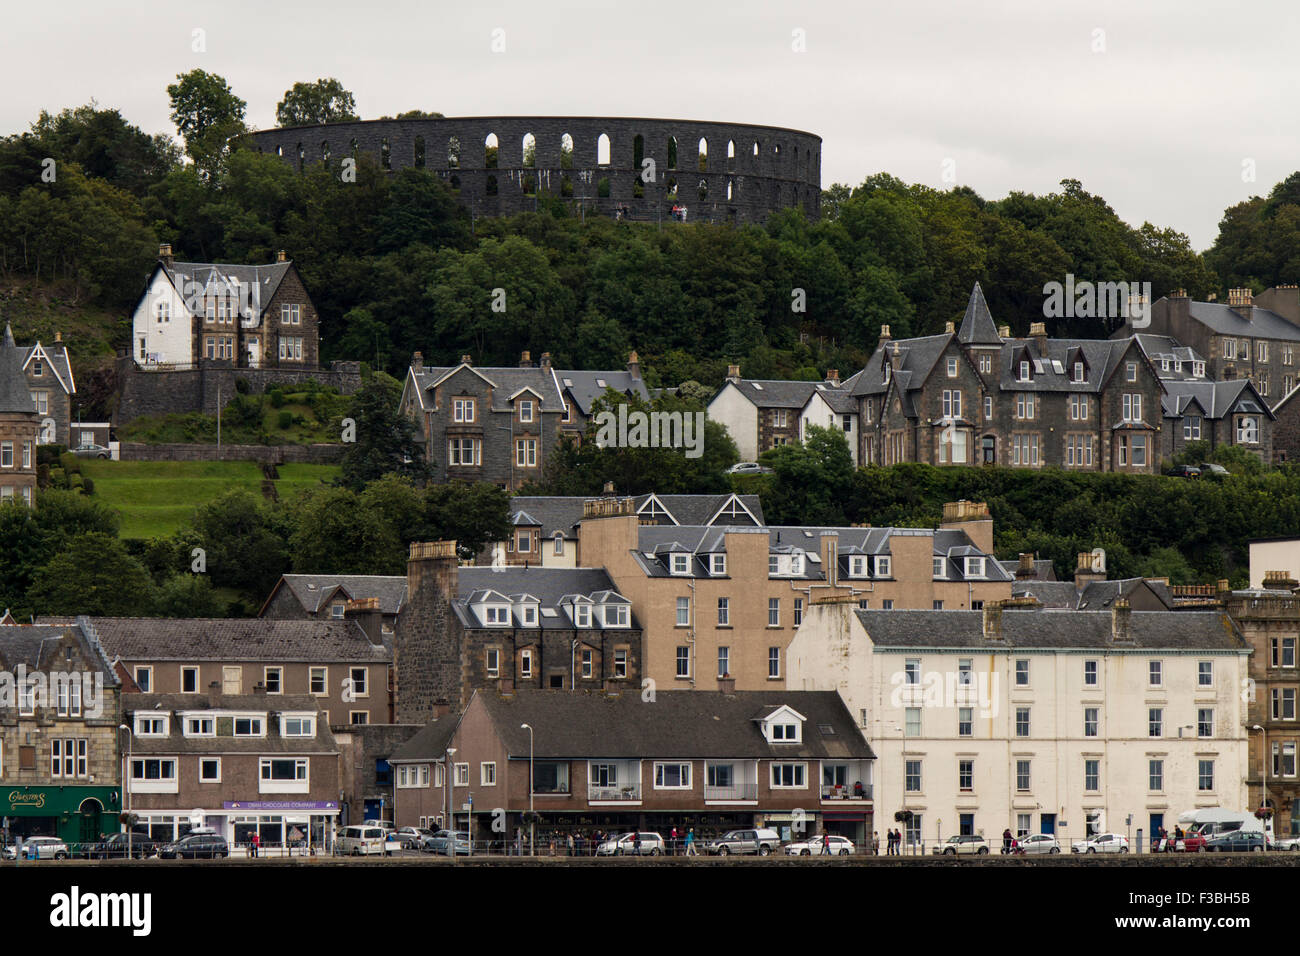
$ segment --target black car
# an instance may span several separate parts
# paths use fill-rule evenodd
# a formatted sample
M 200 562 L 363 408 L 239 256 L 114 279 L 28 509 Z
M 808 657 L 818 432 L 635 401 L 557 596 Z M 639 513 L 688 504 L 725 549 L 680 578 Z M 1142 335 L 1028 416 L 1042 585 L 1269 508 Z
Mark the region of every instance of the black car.
M 105 840 L 92 845 L 89 855 L 91 859 L 125 859 L 128 852 L 128 833 L 120 832 L 107 836 Z M 151 839 L 148 833 L 137 831 L 130 835 L 129 850 L 132 859 L 141 859 L 155 855 L 159 848 L 157 841 Z
M 161 859 L 208 859 L 229 856 L 229 847 L 225 838 L 215 834 L 189 834 L 179 840 L 165 845 L 159 848 L 158 855 Z
M 1201 469 L 1193 465 L 1179 465 L 1171 470 L 1169 474 L 1174 477 L 1191 478 L 1199 478 L 1201 475 Z

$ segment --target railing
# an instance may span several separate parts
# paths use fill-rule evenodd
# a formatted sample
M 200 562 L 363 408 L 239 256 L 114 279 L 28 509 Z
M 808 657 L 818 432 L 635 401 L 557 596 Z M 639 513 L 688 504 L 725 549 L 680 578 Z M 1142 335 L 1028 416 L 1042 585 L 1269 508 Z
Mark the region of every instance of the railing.
M 606 787 L 590 786 L 588 792 L 588 800 L 599 802 L 632 801 L 641 801 L 641 790 L 639 786 L 616 786 Z
M 872 799 L 872 789 L 871 785 L 854 784 L 852 785 L 822 785 L 820 794 L 822 800 L 861 800 L 866 801 Z
M 757 799 L 757 784 L 751 783 L 744 783 L 728 786 L 704 786 L 704 800 L 709 801 L 752 801 Z

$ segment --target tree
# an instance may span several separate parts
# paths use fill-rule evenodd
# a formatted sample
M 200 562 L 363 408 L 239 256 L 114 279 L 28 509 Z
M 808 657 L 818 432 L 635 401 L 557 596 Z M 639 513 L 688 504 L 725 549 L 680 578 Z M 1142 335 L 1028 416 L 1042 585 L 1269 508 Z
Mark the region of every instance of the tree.
M 156 616 L 184 618 L 208 618 L 222 616 L 223 609 L 220 601 L 214 592 L 209 578 L 203 575 L 181 574 L 167 579 L 159 589 L 155 607 Z
M 341 487 L 322 487 L 304 492 L 294 499 L 290 509 L 290 542 L 295 573 L 359 574 L 403 574 L 406 567 L 406 556 L 400 537 L 376 509 L 362 502 L 353 491 Z
M 342 460 L 342 481 L 349 489 L 360 490 L 369 482 L 390 473 L 396 473 L 417 480 L 427 480 L 428 466 L 423 451 L 415 436 L 415 425 L 399 409 L 401 386 L 391 377 L 377 373 L 355 395 L 349 414 L 355 424 L 355 441 L 349 444 Z
M 236 96 L 223 77 L 197 69 L 177 76 L 177 82 L 167 87 L 172 109 L 171 117 L 184 141 L 186 150 L 204 180 L 212 184 L 223 167 L 231 139 L 245 132 L 245 101 Z
M 846 523 L 845 506 L 854 478 L 851 454 L 842 430 L 810 425 L 803 443 L 784 445 L 764 452 L 760 460 L 773 469 L 773 478 L 761 496 L 765 516 L 771 524 L 842 525 Z
M 157 591 L 146 569 L 128 553 L 121 541 L 104 533 L 90 533 L 74 537 L 66 548 L 36 572 L 29 596 L 39 615 L 143 616 L 152 613 Z
M 489 543 L 506 539 L 512 530 L 509 520 L 509 497 L 503 488 L 484 482 L 452 482 L 444 484 L 431 485 L 425 490 L 426 521 L 430 539 L 456 540 L 461 557 L 468 559 L 477 554 Z
M 353 96 L 335 77 L 311 82 L 296 82 L 276 107 L 276 125 L 283 127 L 310 125 L 358 120 Z
M 196 556 L 192 548 L 201 548 L 206 571 L 215 587 L 234 588 L 251 601 L 260 602 L 291 564 L 281 530 L 275 526 L 273 515 L 261 499 L 246 491 L 233 490 L 196 510 L 190 531 L 175 556 L 185 563 L 172 569 L 172 574 L 191 571 Z

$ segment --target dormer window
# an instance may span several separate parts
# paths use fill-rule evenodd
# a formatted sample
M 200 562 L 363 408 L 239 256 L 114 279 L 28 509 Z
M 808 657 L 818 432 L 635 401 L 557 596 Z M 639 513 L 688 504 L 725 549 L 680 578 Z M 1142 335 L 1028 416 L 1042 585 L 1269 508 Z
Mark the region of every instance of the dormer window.
M 520 422 L 529 423 L 533 422 L 534 408 L 534 401 L 525 399 L 519 401 L 519 418 Z
M 887 360 L 883 367 L 883 381 L 886 385 L 890 382 L 891 372 L 891 365 Z
M 1205 373 L 1205 363 L 1202 361 L 1195 361 L 1193 364 L 1193 375 L 1196 377 L 1204 377 Z
M 1027 382 L 1030 378 L 1030 363 L 1026 360 L 1019 361 L 1019 370 L 1018 379 L 1022 382 Z
M 575 622 L 576 626 L 585 628 L 591 626 L 591 606 L 583 604 L 575 606 Z
M 502 605 L 490 605 L 485 607 L 485 611 L 484 618 L 487 625 L 492 626 L 505 626 L 509 624 L 509 608 Z
M 43 374 L 43 364 L 41 360 L 37 359 L 31 363 L 32 376 L 37 377 L 41 377 Z
M 137 736 L 167 736 L 167 717 L 163 715 L 151 715 L 143 716 L 137 715 L 135 732 Z
M 945 570 L 946 559 L 941 556 L 934 556 L 932 561 L 933 569 L 933 577 L 942 579 L 946 577 Z
M 726 554 L 713 554 L 711 557 L 711 573 L 716 576 L 722 575 L 726 574 Z
M 798 575 L 803 573 L 804 565 L 804 555 L 796 553 L 791 558 L 790 570 L 792 575 Z
M 779 569 L 779 557 L 775 554 L 769 554 L 769 575 L 774 575 L 778 573 Z
M 233 735 L 237 737 L 259 737 L 264 736 L 264 722 L 261 716 L 243 716 L 234 718 L 233 727 Z
M 1085 375 L 1083 362 L 1076 361 L 1073 365 L 1073 380 L 1076 382 L 1083 382 Z
M 524 626 L 532 627 L 537 625 L 537 605 L 529 604 L 524 604 L 521 610 L 521 618 Z
M 866 577 L 866 558 L 863 556 L 852 556 L 850 559 L 850 576 L 857 578 Z
M 967 577 L 983 577 L 985 573 L 985 559 L 982 557 L 967 557 L 965 560 L 965 573 Z
M 876 576 L 886 578 L 891 577 L 891 558 L 888 556 L 878 556 L 876 559 Z
M 281 716 L 281 736 L 286 737 L 315 737 L 315 718 L 311 716 Z
M 456 423 L 473 423 L 475 420 L 476 409 L 475 408 L 475 400 L 471 398 L 457 398 L 453 400 L 453 421 Z
M 628 627 L 629 623 L 629 609 L 627 605 L 621 604 L 614 604 L 605 607 L 604 616 L 604 624 L 606 628 L 611 628 L 615 627 L 622 628 Z
M 688 573 L 689 567 L 689 556 L 685 554 L 676 554 L 671 555 L 672 573 L 676 575 L 684 575 Z
M 184 726 L 184 737 L 215 737 L 215 717 L 187 717 Z

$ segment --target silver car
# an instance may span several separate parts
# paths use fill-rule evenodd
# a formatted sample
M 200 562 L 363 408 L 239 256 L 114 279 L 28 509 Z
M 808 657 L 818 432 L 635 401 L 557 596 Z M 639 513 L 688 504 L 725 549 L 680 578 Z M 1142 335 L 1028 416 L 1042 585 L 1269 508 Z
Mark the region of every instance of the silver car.
M 596 850 L 596 855 L 603 856 L 640 855 L 659 856 L 664 854 L 664 842 L 660 834 L 652 832 L 629 832 L 611 838 L 601 843 Z
M 754 854 L 766 856 L 777 851 L 781 845 L 780 835 L 774 830 L 766 828 L 729 831 L 719 838 L 708 842 L 705 847 L 706 853 L 713 855 Z
M 36 859 L 50 859 L 61 860 L 68 859 L 70 855 L 68 845 L 59 838 L 47 836 L 35 836 L 25 839 L 22 846 L 22 858 L 27 860 Z M 5 847 L 5 859 L 14 859 L 14 851 L 12 847 Z

